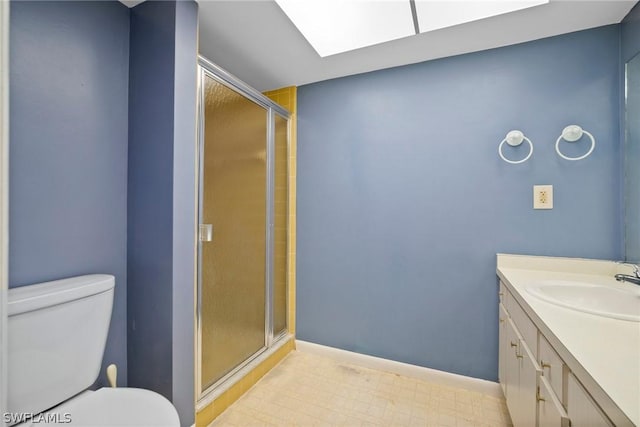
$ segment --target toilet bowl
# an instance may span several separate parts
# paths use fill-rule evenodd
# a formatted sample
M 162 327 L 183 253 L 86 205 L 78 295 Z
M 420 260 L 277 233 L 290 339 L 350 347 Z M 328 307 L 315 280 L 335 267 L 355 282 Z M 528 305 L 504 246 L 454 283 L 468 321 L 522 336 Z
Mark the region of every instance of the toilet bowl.
M 180 425 L 177 411 L 168 399 L 152 391 L 135 388 L 102 388 L 95 391 L 86 390 L 98 379 L 111 316 L 115 278 L 109 275 L 89 275 L 10 289 L 8 293 L 8 360 L 10 368 L 8 374 L 8 413 L 12 420 L 8 424 L 22 427 L 47 425 L 104 426 L 159 426 L 176 427 Z
M 142 426 L 155 427 L 166 426 L 179 426 L 178 414 L 172 404 L 165 398 L 157 393 L 147 390 L 135 388 L 103 388 L 93 392 L 87 391 L 46 412 L 46 416 L 51 421 L 43 425 L 51 426 Z M 17 427 L 35 427 L 44 424 L 35 419 L 16 426 Z

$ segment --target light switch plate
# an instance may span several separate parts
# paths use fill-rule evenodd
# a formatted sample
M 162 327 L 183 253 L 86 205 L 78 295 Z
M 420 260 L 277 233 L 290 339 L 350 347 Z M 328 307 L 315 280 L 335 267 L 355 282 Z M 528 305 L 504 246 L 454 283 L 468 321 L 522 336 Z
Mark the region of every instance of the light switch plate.
M 533 185 L 533 209 L 553 209 L 553 185 Z

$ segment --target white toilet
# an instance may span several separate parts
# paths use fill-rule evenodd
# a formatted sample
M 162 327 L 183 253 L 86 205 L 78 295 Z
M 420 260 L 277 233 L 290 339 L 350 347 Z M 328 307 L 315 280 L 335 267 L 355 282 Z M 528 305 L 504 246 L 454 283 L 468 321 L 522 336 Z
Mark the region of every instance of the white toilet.
M 159 394 L 148 390 L 132 388 L 104 388 L 94 391 L 86 390 L 98 379 L 112 311 L 115 278 L 110 275 L 87 275 L 67 279 L 10 289 L 8 293 L 8 338 L 8 413 L 16 417 L 9 425 L 22 422 L 21 426 L 63 425 L 94 426 L 180 426 L 178 415 L 171 402 Z

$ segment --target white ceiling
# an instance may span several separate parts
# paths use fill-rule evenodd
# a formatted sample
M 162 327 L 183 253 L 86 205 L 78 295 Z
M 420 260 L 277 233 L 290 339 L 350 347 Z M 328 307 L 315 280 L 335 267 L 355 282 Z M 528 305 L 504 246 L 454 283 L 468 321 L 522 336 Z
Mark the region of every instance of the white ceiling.
M 118 0 L 126 6 L 130 8 L 132 8 L 139 4 L 143 2 L 145 0 Z
M 275 2 L 268 0 L 199 0 L 200 54 L 261 91 L 292 85 L 299 85 L 349 75 L 514 44 L 609 24 L 620 22 L 638 0 L 553 0 L 547 4 L 400 39 L 322 58 L 315 51 Z

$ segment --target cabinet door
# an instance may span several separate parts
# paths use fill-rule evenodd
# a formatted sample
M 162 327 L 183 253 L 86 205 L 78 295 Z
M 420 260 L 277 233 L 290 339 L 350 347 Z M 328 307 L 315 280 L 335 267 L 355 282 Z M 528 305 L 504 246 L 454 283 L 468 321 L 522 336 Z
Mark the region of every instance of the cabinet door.
M 539 380 L 538 403 L 538 425 L 541 427 L 569 427 L 570 425 L 569 418 L 547 379 L 543 376 Z
M 506 318 L 506 325 L 504 346 L 505 348 L 503 373 L 504 377 L 504 386 L 507 406 L 515 425 L 518 426 L 516 419 L 519 412 L 518 404 L 519 402 L 518 393 L 520 369 L 518 356 L 520 338 L 515 326 L 510 318 Z
M 507 394 L 507 390 L 506 386 L 507 382 L 506 375 L 506 358 L 510 349 L 507 339 L 507 325 L 508 315 L 502 303 L 500 303 L 499 306 L 499 370 L 498 374 L 499 378 L 499 382 L 506 398 Z
M 564 397 L 563 386 L 564 364 L 562 360 L 549 343 L 544 336 L 540 335 L 539 346 L 539 358 L 540 366 L 543 371 L 543 375 L 548 381 L 550 387 L 559 399 L 563 399 Z M 566 402 L 562 401 L 563 405 Z
M 614 426 L 612 424 L 585 390 L 571 372 L 568 376 L 567 391 L 567 411 L 573 427 L 597 427 Z
M 519 362 L 519 382 L 517 398 L 518 399 L 517 408 L 518 413 L 513 420 L 516 427 L 535 427 L 537 424 L 537 394 L 538 380 L 542 372 L 529 348 L 522 340 L 519 349 L 520 353 L 517 357 Z

